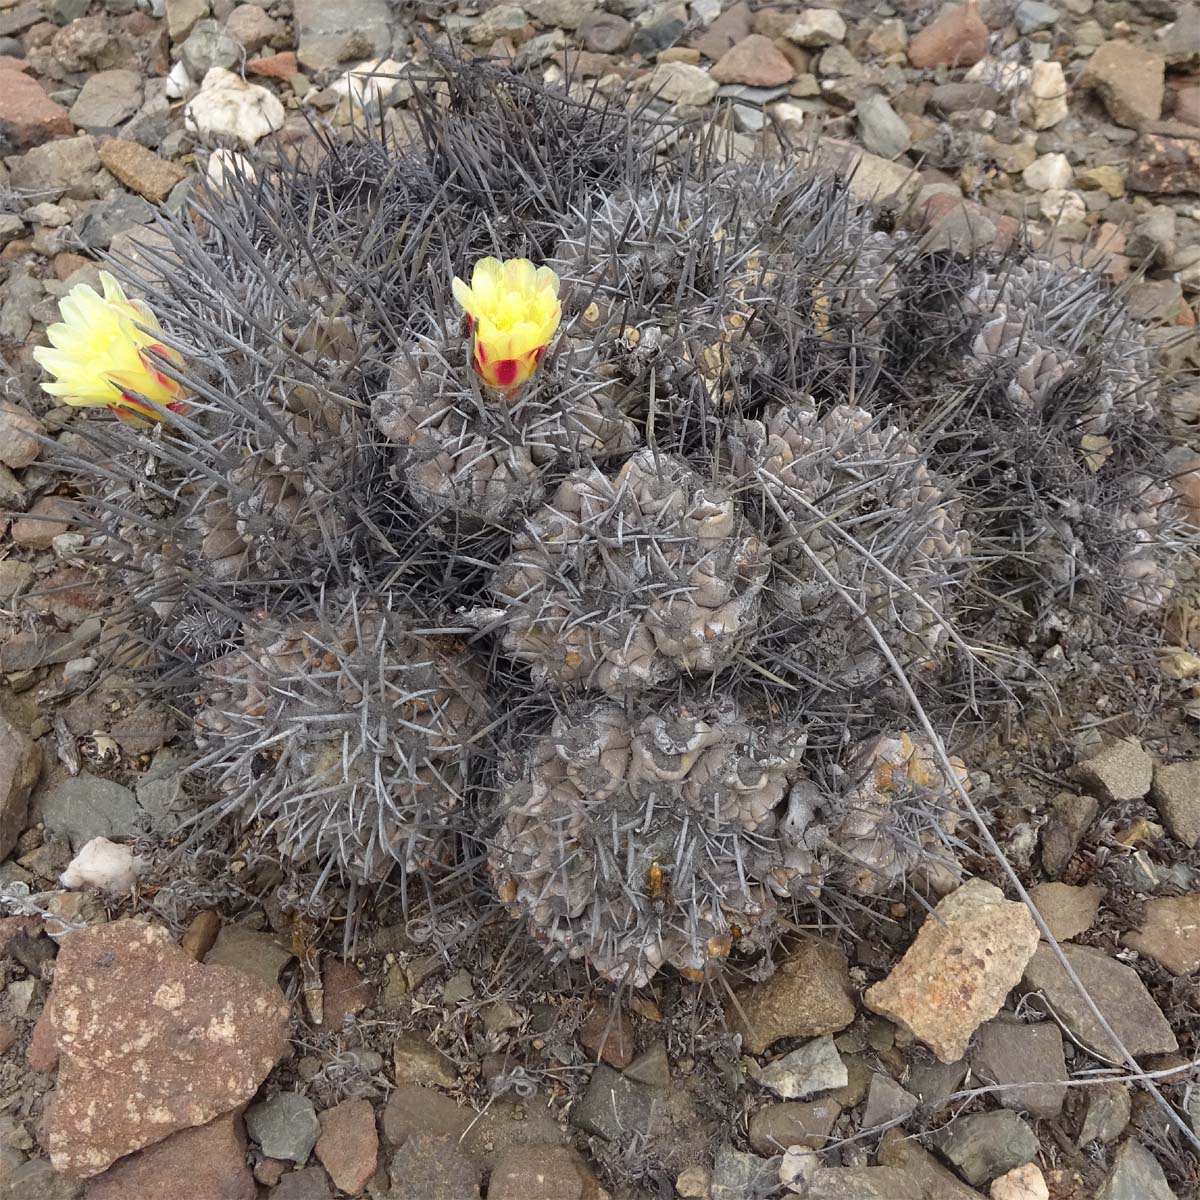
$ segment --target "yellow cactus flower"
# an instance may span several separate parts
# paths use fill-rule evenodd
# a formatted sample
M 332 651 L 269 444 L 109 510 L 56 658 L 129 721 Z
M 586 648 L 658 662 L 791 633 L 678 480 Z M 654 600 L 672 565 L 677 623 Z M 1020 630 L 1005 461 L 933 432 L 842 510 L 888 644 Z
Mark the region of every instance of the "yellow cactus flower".
M 46 392 L 73 406 L 107 406 L 125 421 L 140 425 L 163 419 L 146 401 L 172 411 L 183 411 L 181 385 L 163 373 L 148 352 L 152 351 L 172 362 L 182 364 L 182 355 L 160 343 L 160 324 L 146 303 L 128 299 L 117 280 L 102 270 L 103 297 L 87 284 L 75 285 L 59 304 L 62 321 L 46 329 L 50 346 L 35 348 L 33 357 L 54 379 L 41 385 Z
M 470 286 L 456 276 L 453 281 L 454 297 L 466 313 L 474 337 L 474 365 L 483 382 L 505 394 L 513 394 L 529 381 L 562 320 L 558 276 L 548 267 L 536 267 L 527 259 L 500 260 L 486 256 L 474 265 Z

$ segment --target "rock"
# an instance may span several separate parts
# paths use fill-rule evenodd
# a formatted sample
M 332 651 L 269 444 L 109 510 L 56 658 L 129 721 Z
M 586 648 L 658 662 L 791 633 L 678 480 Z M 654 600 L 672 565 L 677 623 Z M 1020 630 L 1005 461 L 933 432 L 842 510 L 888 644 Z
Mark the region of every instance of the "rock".
M 1074 855 L 1079 843 L 1099 811 L 1098 801 L 1092 796 L 1081 796 L 1070 793 L 1060 793 L 1051 803 L 1049 820 L 1042 835 L 1041 858 L 1044 871 L 1053 879 L 1057 879 Z
M 844 174 L 851 194 L 858 200 L 879 204 L 894 198 L 903 204 L 915 194 L 919 186 L 919 179 L 912 169 L 867 152 L 849 143 L 823 137 L 818 143 L 815 165 L 826 171 Z
M 1175 1200 L 1175 1195 L 1169 1186 L 1162 1169 L 1155 1157 L 1132 1137 L 1117 1150 L 1112 1170 L 1096 1200 Z
M 823 1200 L 924 1200 L 925 1193 L 919 1183 L 905 1172 L 893 1167 L 865 1167 L 817 1168 L 808 1179 L 808 1195 Z
M 379 1144 L 374 1111 L 370 1102 L 364 1099 L 347 1100 L 320 1114 L 320 1135 L 315 1145 L 316 1154 L 336 1187 L 352 1196 L 360 1193 L 376 1172 Z
M 838 43 L 825 49 L 817 59 L 816 68 L 818 74 L 827 79 L 843 79 L 862 76 L 863 72 L 862 66 L 846 47 Z M 847 98 L 857 98 L 861 89 L 854 88 L 845 94 Z
M 1005 900 L 999 888 L 980 880 L 971 880 L 941 901 L 899 963 L 887 977 L 867 990 L 863 999 L 869 1008 L 897 1023 L 930 1046 L 944 1063 L 961 1058 L 975 1029 L 998 1012 L 1009 990 L 1018 982 L 1038 943 L 1038 931 L 1025 906 Z
M 1080 1149 L 1097 1140 L 1107 1144 L 1120 1137 L 1130 1122 L 1132 1107 L 1130 1090 L 1121 1082 L 1093 1084 L 1084 1089 L 1084 1116 L 1076 1142 Z
M 1119 198 L 1125 195 L 1125 176 L 1118 167 L 1111 165 L 1100 165 L 1076 171 L 1076 185 L 1086 189 L 1101 189 L 1111 198 Z
M 401 1146 L 408 1138 L 419 1135 L 440 1138 L 450 1138 L 457 1144 L 477 1116 L 474 1111 L 457 1103 L 442 1093 L 429 1088 L 411 1085 L 400 1085 L 392 1093 L 385 1108 L 382 1120 L 384 1135 L 392 1146 Z
M 1052 128 L 1068 116 L 1068 88 L 1061 63 L 1054 61 L 1039 61 L 1032 64 L 1029 84 L 1018 101 L 1017 110 L 1021 120 L 1036 130 Z
M 1030 1163 L 1016 1168 L 992 1182 L 989 1194 L 992 1200 L 1050 1200 L 1050 1193 L 1044 1177 L 1036 1163 Z
M 1134 191 L 1167 194 L 1187 193 L 1200 191 L 1200 129 L 1190 133 L 1191 127 L 1176 123 L 1170 127 L 1174 134 L 1142 133 L 1135 146 L 1135 155 L 1126 178 L 1129 188 Z
M 855 106 L 859 135 L 865 147 L 871 152 L 887 159 L 893 159 L 904 153 L 911 147 L 912 139 L 908 126 L 895 112 L 885 97 L 879 94 L 874 94 L 858 102 Z
M 391 14 L 386 0 L 295 0 L 293 5 L 295 25 L 297 33 L 299 62 L 307 71 L 320 72 L 349 61 L 386 56 L 392 44 Z
M 670 1065 L 665 1044 L 659 1039 L 645 1051 L 639 1055 L 625 1068 L 623 1073 L 625 1078 L 656 1088 L 667 1089 L 671 1087 Z
M 677 1195 L 687 1200 L 706 1200 L 710 1196 L 712 1172 L 706 1167 L 700 1166 L 693 1166 L 680 1173 L 675 1179 L 675 1188 Z
M 25 151 L 57 137 L 69 136 L 74 130 L 67 110 L 53 100 L 36 80 L 18 70 L 6 69 L 0 76 L 4 86 L 0 90 L 0 153 L 9 154 Z
M 1018 30 L 1023 36 L 1042 30 L 1051 28 L 1056 25 L 1060 17 L 1060 11 L 1052 5 L 1044 3 L 1039 0 L 1020 0 L 1015 9 L 1014 18 Z
M 737 993 L 736 1002 L 727 1006 L 726 1018 L 731 1032 L 741 1035 L 744 1050 L 751 1054 L 762 1054 L 776 1041 L 784 1037 L 805 1038 L 838 1032 L 852 1023 L 856 1015 L 846 957 L 838 948 L 814 939 L 806 939 L 779 962 L 774 975 Z
M 1122 944 L 1157 962 L 1176 975 L 1188 975 L 1200 968 L 1200 893 L 1181 896 L 1150 899 L 1144 904 L 1140 928 L 1123 936 Z
M 116 894 L 129 894 L 146 864 L 134 855 L 130 846 L 117 844 L 102 837 L 87 842 L 73 859 L 60 877 L 60 883 L 65 887 L 73 889 L 92 888 Z
M 981 82 L 952 82 L 935 86 L 928 96 L 927 108 L 935 112 L 944 115 L 975 109 L 994 109 L 1001 103 L 1001 94 L 989 84 Z
M 1106 42 L 1099 46 L 1088 59 L 1078 82 L 1080 87 L 1095 91 L 1100 97 L 1113 120 L 1118 124 L 1133 128 L 1160 119 L 1164 94 L 1165 60 L 1161 55 L 1148 51 L 1129 40 L 1121 39 Z
M 769 1164 L 754 1156 L 736 1150 L 728 1144 L 723 1144 L 716 1154 L 711 1178 L 709 1195 L 712 1200 L 744 1200 L 748 1197 L 763 1194 L 763 1189 L 768 1188 L 776 1181 Z
M 232 69 L 239 65 L 242 57 L 242 49 L 234 38 L 226 33 L 222 23 L 206 19 L 197 22 L 189 36 L 180 48 L 181 61 L 191 79 L 199 81 L 213 68 Z
M 488 46 L 500 38 L 519 38 L 524 33 L 529 20 L 527 13 L 519 4 L 499 3 L 487 9 L 474 19 L 467 33 L 467 41 L 477 45 Z
M 13 725 L 4 714 L 0 711 L 0 859 L 6 858 L 12 851 L 28 824 L 30 794 L 40 775 L 43 761 L 41 749 L 27 733 Z
M 794 1102 L 767 1103 L 750 1118 L 748 1137 L 751 1146 L 758 1154 L 768 1157 L 779 1154 L 791 1146 L 802 1146 L 814 1150 L 823 1149 L 830 1139 L 832 1128 L 842 1110 L 841 1105 L 830 1097 L 806 1103 Z
M 196 961 L 202 961 L 215 942 L 221 926 L 220 915 L 214 910 L 207 910 L 200 913 L 192 920 L 180 941 L 181 949 Z
M 101 163 L 125 186 L 153 203 L 159 204 L 166 200 L 174 188 L 187 174 L 185 169 L 160 157 L 152 151 L 134 142 L 109 138 L 101 142 L 98 151 Z
M 608 1193 L 602 1189 L 584 1158 L 572 1147 L 525 1147 L 511 1148 L 498 1155 L 488 1184 L 488 1200 L 607 1200 Z
M 997 1019 L 984 1024 L 978 1032 L 972 1063 L 975 1073 L 987 1082 L 1002 1085 L 996 1097 L 1003 1107 L 1026 1112 L 1037 1118 L 1054 1118 L 1060 1114 L 1066 1097 L 1069 1074 L 1066 1066 L 1061 1032 L 1055 1023 L 1025 1024 Z
M 246 83 L 233 73 L 214 66 L 205 76 L 200 90 L 184 109 L 187 127 L 203 137 L 229 137 L 249 147 L 268 134 L 283 127 L 286 112 L 277 97 L 265 87 Z
M 1151 792 L 1159 813 L 1169 832 L 1189 849 L 1193 849 L 1200 839 L 1200 760 L 1196 760 L 1156 766 Z
M 305 1165 L 321 1133 L 321 1127 L 312 1102 L 305 1096 L 292 1092 L 280 1092 L 265 1102 L 253 1105 L 247 1110 L 245 1116 L 247 1131 L 268 1157 L 292 1162 L 301 1167 Z
M 698 50 L 706 57 L 714 61 L 719 60 L 726 52 L 752 32 L 765 32 L 760 29 L 752 29 L 752 13 L 746 0 L 739 0 L 723 12 L 701 32 L 691 38 L 689 45 Z
M 17 1167 L 4 1178 L 0 1195 L 3 1200 L 79 1200 L 82 1195 L 82 1186 L 79 1181 L 62 1175 L 54 1170 L 50 1163 L 43 1159 L 31 1159 Z
M 205 965 L 231 968 L 272 985 L 276 984 L 281 970 L 294 957 L 293 952 L 272 933 L 256 932 L 233 924 L 221 927 L 212 948 L 205 956 Z
M 979 1194 L 965 1185 L 916 1141 L 907 1139 L 900 1129 L 892 1129 L 885 1133 L 880 1141 L 877 1157 L 880 1164 L 900 1168 L 923 1188 L 925 1200 L 980 1200 Z
M 400 1035 L 393 1044 L 394 1076 L 396 1083 L 451 1088 L 458 1082 L 458 1072 L 450 1060 L 421 1036 L 414 1034 Z
M 578 1036 L 580 1043 L 593 1059 L 601 1059 L 619 1070 L 627 1067 L 634 1058 L 634 1029 L 628 1014 L 620 1007 L 613 1008 L 606 1004 L 599 1004 L 592 1008 L 579 1030 Z
M 625 1129 L 634 1128 L 644 1129 L 648 1126 L 655 1097 L 655 1090 L 619 1074 L 602 1063 L 594 1070 L 582 1100 L 577 1102 L 571 1113 L 571 1123 L 584 1132 L 610 1140 L 618 1138 Z
M 0 463 L 11 468 L 18 469 L 26 467 L 36 459 L 40 451 L 39 436 L 45 435 L 46 428 L 42 421 L 17 404 L 0 399 Z
M 283 1176 L 270 1194 L 271 1200 L 333 1200 L 333 1195 L 327 1175 L 322 1168 L 315 1166 L 289 1172 Z
M 136 1196 L 164 1200 L 255 1200 L 257 1191 L 252 1173 L 246 1163 L 246 1139 L 242 1120 L 233 1112 L 229 1112 L 201 1126 L 183 1130 L 150 1147 L 124 1159 L 90 1181 L 86 1200 L 133 1200 Z
M 969 3 L 944 9 L 941 14 L 909 41 L 907 50 L 910 65 L 922 69 L 940 65 L 967 67 L 974 65 L 986 56 L 988 44 L 988 30 L 980 16 L 977 4 Z
M 28 513 L 13 523 L 10 531 L 12 540 L 15 544 L 38 550 L 49 549 L 58 535 L 67 531 L 73 523 L 73 510 L 66 500 L 53 496 L 43 496 L 35 502 Z
M 246 67 L 248 73 L 280 82 L 287 83 L 300 71 L 296 54 L 290 50 L 265 57 L 257 58 L 247 62 Z
M 806 47 L 822 47 L 842 42 L 846 35 L 846 25 L 840 14 L 834 9 L 810 8 L 802 12 L 788 28 L 785 35 L 787 39 L 798 45 Z
M 169 36 L 173 42 L 179 43 L 185 40 L 197 22 L 209 15 L 209 0 L 166 0 L 166 12 Z
M 628 44 L 633 32 L 631 24 L 619 15 L 607 13 L 591 13 L 580 22 L 577 31 L 577 35 L 584 49 L 589 53 L 606 54 L 616 54 L 621 52 Z
M 1034 1159 L 1040 1150 L 1037 1137 L 1025 1122 L 1012 1111 L 1003 1110 L 956 1117 L 949 1125 L 933 1134 L 929 1140 L 936 1150 L 954 1166 L 969 1183 L 978 1186 Z
M 1193 3 L 1185 6 L 1179 11 L 1177 19 L 1166 30 L 1160 30 L 1159 48 L 1167 63 L 1173 66 L 1185 66 L 1200 60 L 1200 7 Z
M 1133 1055 L 1174 1052 L 1178 1047 L 1170 1026 L 1133 969 L 1111 958 L 1101 950 L 1067 943 L 1061 946 L 1063 953 L 1103 1015 Z M 1039 946 L 1025 970 L 1023 984 L 1026 990 L 1043 994 L 1054 1015 L 1087 1048 L 1109 1060 L 1122 1061 L 1120 1050 L 1103 1030 L 1059 963 L 1051 947 L 1044 944 Z
M 801 1099 L 807 1096 L 845 1086 L 848 1081 L 848 1073 L 831 1036 L 825 1035 L 811 1041 L 763 1067 L 756 1078 L 759 1083 L 785 1099 Z
M 1154 762 L 1135 739 L 1119 739 L 1095 756 L 1078 765 L 1072 774 L 1105 804 L 1141 799 L 1149 793 L 1153 780 Z
M 915 1111 L 919 1103 L 918 1099 L 888 1076 L 877 1073 L 872 1075 L 866 1106 L 862 1119 L 862 1129 L 875 1129 L 904 1121 Z
M 739 83 L 757 87 L 774 87 L 791 81 L 795 75 L 795 68 L 770 39 L 758 34 L 750 34 L 722 56 L 711 69 L 711 77 L 722 84 Z
M 48 835 L 68 840 L 73 852 L 78 853 L 86 843 L 101 837 L 113 840 L 128 840 L 137 835 L 139 812 L 134 795 L 129 789 L 113 781 L 96 776 L 83 769 L 78 776 L 62 776 L 52 786 L 38 793 L 35 802 L 35 814 L 44 824 Z
M 907 1082 L 908 1090 L 917 1096 L 924 1113 L 935 1115 L 947 1106 L 950 1098 L 963 1084 L 969 1065 L 965 1058 L 951 1063 L 944 1063 L 935 1059 L 932 1063 L 914 1065 Z
M 23 155 L 8 160 L 11 186 L 42 199 L 57 199 L 65 194 L 74 199 L 88 199 L 94 196 L 94 178 L 100 167 L 93 138 L 85 134 L 72 138 L 64 138 L 34 147 Z
M 127 918 L 80 931 L 62 940 L 47 1008 L 59 1056 L 57 1091 L 46 1125 L 46 1143 L 56 1169 L 83 1177 L 99 1174 L 119 1158 L 161 1141 L 173 1133 L 208 1122 L 249 1099 L 288 1048 L 288 1009 L 281 993 L 235 972 L 197 964 L 175 945 L 166 930 Z
M 71 122 L 77 127 L 93 132 L 114 128 L 133 115 L 140 108 L 143 99 L 142 76 L 138 72 L 121 69 L 99 71 L 87 79 L 70 111 Z
M 1059 153 L 1047 153 L 1039 157 L 1021 173 L 1027 187 L 1038 192 L 1067 188 L 1073 180 L 1073 169 L 1066 155 Z
M 594 10 L 600 6 L 596 0 L 529 0 L 523 6 L 526 12 L 544 26 L 551 26 L 566 30 L 575 30 L 580 28 L 587 19 L 596 15 Z
M 364 1010 L 374 998 L 375 986 L 363 977 L 353 965 L 336 958 L 326 959 L 322 968 L 323 998 L 322 1024 L 332 1029 L 340 1028 L 348 1015 L 356 1015 Z
M 647 85 L 651 93 L 666 102 L 701 107 L 713 99 L 718 89 L 718 82 L 699 67 L 680 62 L 670 62 L 658 65 L 648 78 Z
M 242 47 L 247 54 L 256 54 L 281 31 L 279 24 L 266 13 L 263 8 L 250 2 L 236 7 L 226 20 L 224 26 L 224 32 Z
M 1071 886 L 1057 882 L 1050 882 L 1037 885 L 1029 891 L 1033 902 L 1056 940 L 1069 940 L 1090 929 L 1095 921 L 1100 902 L 1105 894 L 1105 888 L 1099 885 Z
M 479 1200 L 481 1168 L 449 1138 L 418 1134 L 409 1138 L 393 1156 L 389 1170 L 392 1186 L 387 1200 Z

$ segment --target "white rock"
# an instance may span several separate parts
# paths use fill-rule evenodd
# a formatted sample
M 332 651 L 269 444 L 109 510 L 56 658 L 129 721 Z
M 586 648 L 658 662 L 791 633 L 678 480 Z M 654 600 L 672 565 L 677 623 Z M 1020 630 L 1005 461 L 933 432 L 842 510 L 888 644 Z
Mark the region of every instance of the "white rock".
M 648 78 L 647 86 L 652 94 L 669 103 L 678 103 L 696 107 L 700 107 L 712 100 L 720 85 L 699 67 L 681 62 L 669 62 L 658 65 Z
M 182 61 L 179 61 L 171 68 L 166 81 L 166 96 L 170 99 L 181 99 L 194 90 L 194 84 Z
M 721 0 L 691 0 L 689 7 L 693 19 L 702 25 L 708 25 L 720 15 L 722 10 Z
M 84 678 L 92 673 L 98 665 L 98 659 L 89 656 L 70 660 L 65 663 L 63 669 L 63 682 L 69 682 Z
M 1059 223 L 1081 221 L 1085 219 L 1087 214 L 1086 203 L 1080 193 L 1070 189 L 1053 188 L 1045 190 L 1040 198 L 1039 207 L 1042 216 L 1048 220 Z
M 285 120 L 285 109 L 276 96 L 265 87 L 247 83 L 235 74 L 222 68 L 214 67 L 205 75 L 200 92 L 186 105 L 185 118 L 189 129 L 203 136 L 215 137 L 222 136 L 233 138 L 248 146 L 254 145 L 264 136 L 281 128 Z
M 357 107 L 378 111 L 398 104 L 412 95 L 413 89 L 406 76 L 406 64 L 393 59 L 379 59 L 363 63 L 345 72 L 331 86 L 333 92 L 343 99 L 349 99 Z
M 820 1163 L 814 1152 L 802 1146 L 787 1147 L 780 1161 L 779 1172 L 780 1183 L 789 1191 L 795 1194 L 804 1195 L 808 1192 L 808 1182 Z
M 215 190 L 224 190 L 228 181 L 232 178 L 243 177 L 249 182 L 256 181 L 256 173 L 248 158 L 234 151 L 223 148 L 215 151 L 210 155 L 206 170 L 206 179 Z
M 1067 157 L 1061 153 L 1049 153 L 1040 156 L 1022 172 L 1024 183 L 1033 191 L 1043 191 L 1068 188 L 1073 180 L 1073 170 Z
M 1039 1167 L 1035 1162 L 1016 1168 L 992 1182 L 990 1190 L 991 1200 L 1049 1200 L 1049 1188 Z
M 837 11 L 830 9 L 813 8 L 803 12 L 786 32 L 786 37 L 797 45 L 812 47 L 826 46 L 843 41 L 846 35 L 846 25 Z
M 1038 130 L 1050 128 L 1063 120 L 1068 114 L 1067 85 L 1061 64 L 1057 62 L 1037 62 L 1032 67 L 1028 86 L 1018 102 L 1018 114 L 1024 123 Z
M 798 1099 L 824 1091 L 846 1086 L 848 1078 L 847 1069 L 834 1044 L 832 1036 L 826 1035 L 811 1040 L 795 1050 L 770 1063 L 758 1073 L 758 1082 L 784 1099 Z
M 799 105 L 788 101 L 782 101 L 769 106 L 767 111 L 776 119 L 784 124 L 800 127 L 806 119 L 806 110 Z
M 97 837 L 86 843 L 60 876 L 60 883 L 65 887 L 76 890 L 85 887 L 116 893 L 126 893 L 131 890 L 146 864 L 135 856 L 129 846 L 115 843 L 103 837 Z

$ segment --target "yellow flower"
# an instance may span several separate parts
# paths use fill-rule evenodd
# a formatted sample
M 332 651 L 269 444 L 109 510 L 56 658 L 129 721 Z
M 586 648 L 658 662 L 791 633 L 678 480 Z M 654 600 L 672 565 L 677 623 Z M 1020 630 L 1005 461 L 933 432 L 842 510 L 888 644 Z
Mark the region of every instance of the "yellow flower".
M 484 382 L 505 393 L 514 393 L 530 379 L 560 323 L 559 278 L 549 267 L 536 268 L 527 258 L 502 261 L 487 256 L 474 265 L 470 286 L 456 276 L 453 281 L 453 295 L 468 316 L 474 339 L 474 364 Z
M 116 279 L 102 270 L 103 297 L 87 284 L 76 285 L 59 303 L 62 320 L 46 329 L 50 347 L 35 348 L 34 359 L 55 379 L 41 385 L 46 392 L 74 406 L 108 406 L 122 419 L 137 425 L 163 419 L 145 400 L 172 411 L 182 411 L 182 385 L 161 372 L 148 350 L 180 365 L 183 357 L 160 342 L 160 324 L 146 303 L 128 299 Z

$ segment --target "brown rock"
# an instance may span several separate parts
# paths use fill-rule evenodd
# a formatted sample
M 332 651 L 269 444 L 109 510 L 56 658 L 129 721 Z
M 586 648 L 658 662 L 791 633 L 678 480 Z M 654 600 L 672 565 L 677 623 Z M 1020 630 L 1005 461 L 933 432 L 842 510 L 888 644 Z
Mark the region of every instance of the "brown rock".
M 909 1140 L 900 1129 L 891 1129 L 884 1134 L 880 1142 L 877 1157 L 880 1165 L 902 1169 L 923 1188 L 926 1200 L 981 1200 L 980 1194 L 966 1185 L 915 1140 Z
M 945 9 L 928 25 L 910 40 L 907 51 L 911 65 L 921 69 L 940 65 L 967 67 L 972 66 L 986 56 L 988 45 L 988 30 L 979 13 L 977 4 L 970 2 L 963 5 Z
M 488 1200 L 607 1200 L 609 1194 L 601 1188 L 587 1163 L 577 1151 L 570 1147 L 539 1147 L 513 1147 L 498 1155 L 488 1184 Z
M 1018 983 L 1038 944 L 1038 930 L 1025 906 L 1005 900 L 998 887 L 975 878 L 942 900 L 925 922 L 901 961 L 885 979 L 868 989 L 864 997 L 867 1007 L 894 1021 L 930 1046 L 941 1062 L 955 1062 L 963 1056 L 974 1030 L 999 1011 L 1008 992 Z
M 244 4 L 236 7 L 223 23 L 224 32 L 234 39 L 250 54 L 256 53 L 281 31 L 279 24 L 267 14 L 263 7 L 252 4 Z
M 323 1000 L 322 1024 L 329 1029 L 339 1028 L 347 1015 L 356 1015 L 368 1006 L 374 998 L 376 988 L 374 984 L 364 979 L 354 966 L 339 959 L 326 960 L 322 970 Z
M 36 435 L 44 435 L 46 431 L 44 424 L 35 416 L 19 406 L 8 401 L 0 400 L 0 463 L 10 468 L 19 469 L 27 466 L 36 459 L 40 451 L 40 444 Z
M 1156 766 L 1151 793 L 1160 814 L 1169 832 L 1191 850 L 1200 840 L 1200 759 Z M 1198 517 L 1200 517 L 1200 472 L 1193 468 L 1189 475 L 1194 475 L 1197 493 Z
M 392 1157 L 389 1166 L 389 1175 L 392 1185 L 388 1200 L 479 1200 L 481 1167 L 462 1150 L 454 1139 L 417 1134 L 409 1138 Z
M 19 1033 L 15 1026 L 11 1021 L 0 1022 L 0 1055 L 4 1054 L 14 1046 L 19 1039 Z
M 1100 97 L 1115 123 L 1136 129 L 1146 122 L 1157 121 L 1161 116 L 1164 94 L 1165 61 L 1162 56 L 1146 50 L 1129 40 L 1123 39 L 1106 42 L 1099 46 L 1088 60 L 1078 82 L 1080 87 L 1094 90 Z
M 172 1134 L 208 1122 L 249 1099 L 288 1048 L 288 1007 L 279 990 L 235 971 L 197 964 L 173 942 L 165 929 L 128 918 L 76 932 L 62 942 L 47 1008 L 60 1057 L 57 1091 L 46 1129 L 46 1141 L 54 1166 L 68 1175 L 87 1177 L 100 1173 L 121 1157 L 160 1142 Z
M 136 143 L 109 137 L 100 143 L 98 153 L 101 162 L 122 184 L 154 203 L 161 203 L 166 200 L 172 190 L 186 175 L 185 169 L 160 157 L 152 151 Z
M 1145 903 L 1141 923 L 1136 931 L 1125 934 L 1121 941 L 1124 945 L 1159 963 L 1177 975 L 1189 975 L 1200 966 L 1200 893 L 1181 896 L 1151 899 Z
M 1099 905 L 1105 894 L 1105 888 L 1099 885 L 1071 886 L 1057 882 L 1041 883 L 1030 890 L 1030 894 L 1034 904 L 1056 940 L 1069 940 L 1088 930 L 1095 921 Z
M 749 5 L 744 0 L 740 1 L 724 11 L 703 31 L 690 39 L 689 44 L 715 62 L 752 32 L 752 17 Z
M 759 34 L 749 34 L 728 51 L 715 63 L 710 72 L 712 77 L 722 83 L 740 83 L 758 87 L 774 87 L 791 81 L 796 73 L 794 67 L 769 38 Z
M 327 1175 L 321 1167 L 315 1166 L 292 1171 L 283 1176 L 271 1193 L 271 1200 L 333 1200 L 333 1195 Z
M 1142 133 L 1135 146 L 1135 155 L 1128 172 L 1127 183 L 1131 191 L 1172 194 L 1200 191 L 1200 129 L 1193 136 L 1171 135 L 1152 132 Z M 1186 130 L 1188 126 L 1176 125 L 1176 130 Z
M 235 925 L 224 925 L 219 930 L 212 948 L 205 956 L 205 965 L 227 967 L 240 971 L 271 985 L 276 984 L 280 971 L 294 957 L 291 950 L 272 933 L 252 931 Z
M 757 1153 L 769 1157 L 782 1153 L 790 1146 L 801 1146 L 814 1150 L 822 1150 L 828 1143 L 832 1128 L 841 1111 L 841 1104 L 829 1097 L 810 1102 L 783 1102 L 766 1104 L 751 1118 L 748 1134 L 750 1144 Z
M 1043 869 L 1053 880 L 1060 876 L 1073 856 L 1083 836 L 1099 812 L 1099 801 L 1094 797 L 1065 792 L 1059 794 L 1051 803 L 1051 814 L 1042 836 L 1041 856 Z
M 86 568 L 63 564 L 39 581 L 25 600 L 38 613 L 54 616 L 63 626 L 75 626 L 96 613 L 101 605 L 101 598 L 98 589 L 98 576 Z
M 35 501 L 29 512 L 13 523 L 10 533 L 13 543 L 35 549 L 49 549 L 54 537 L 70 528 L 73 518 L 68 502 L 56 496 L 44 496 Z
M 11 723 L 4 714 L 0 712 L 0 859 L 6 858 L 13 849 L 27 825 L 30 794 L 40 775 L 43 761 L 40 748 L 28 734 Z
M 7 154 L 20 152 L 59 136 L 69 136 L 74 129 L 67 110 L 53 100 L 36 80 L 16 70 L 6 69 L 3 73 L 3 85 L 0 89 L 0 149 Z
M 296 52 L 287 51 L 269 57 L 253 59 L 247 63 L 247 72 L 252 75 L 276 80 L 286 83 L 299 72 L 299 67 Z
M 207 910 L 197 915 L 192 921 L 181 939 L 181 949 L 196 961 L 201 962 L 213 946 L 219 932 L 221 923 L 219 914 L 213 910 Z
M 579 1030 L 579 1042 L 594 1059 L 600 1059 L 619 1069 L 625 1068 L 632 1061 L 634 1054 L 634 1030 L 628 1014 L 621 1008 L 614 1008 L 606 1004 L 599 1004 L 592 1008 Z
M 458 1072 L 451 1061 L 424 1038 L 416 1034 L 406 1034 L 398 1037 L 393 1044 L 394 1079 L 397 1084 L 411 1084 L 452 1088 L 458 1081 Z
M 811 939 L 803 941 L 779 963 L 775 974 L 765 982 L 748 987 L 737 994 L 737 1003 L 728 1005 L 726 1016 L 731 1032 L 742 1034 L 744 1051 L 761 1055 L 776 1041 L 785 1037 L 814 1037 L 843 1030 L 855 1019 L 856 1009 L 851 993 L 848 964 L 844 953 L 827 943 Z
M 58 1064 L 59 1055 L 47 1004 L 35 1024 L 26 1054 L 26 1061 L 32 1070 L 39 1073 L 48 1073 L 54 1070 Z
M 457 1142 L 477 1117 L 472 1109 L 462 1106 L 447 1096 L 433 1089 L 412 1085 L 401 1085 L 393 1091 L 384 1110 L 382 1121 L 384 1135 L 393 1147 L 402 1145 L 410 1136 L 423 1135 L 436 1138 L 447 1137 Z
M 249 1200 L 256 1200 L 257 1191 L 252 1173 L 246 1162 L 246 1135 L 240 1116 L 231 1111 L 202 1126 L 183 1130 L 150 1147 L 124 1159 L 89 1182 L 85 1200 L 131 1200 L 135 1197 L 151 1197 L 155 1200 Z
M 377 1166 L 379 1142 L 372 1105 L 365 1098 L 346 1101 L 320 1114 L 321 1134 L 315 1146 L 316 1156 L 325 1168 L 336 1187 L 351 1195 L 360 1193 L 374 1174 Z

